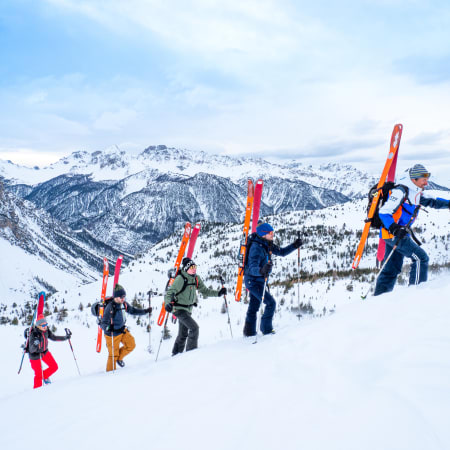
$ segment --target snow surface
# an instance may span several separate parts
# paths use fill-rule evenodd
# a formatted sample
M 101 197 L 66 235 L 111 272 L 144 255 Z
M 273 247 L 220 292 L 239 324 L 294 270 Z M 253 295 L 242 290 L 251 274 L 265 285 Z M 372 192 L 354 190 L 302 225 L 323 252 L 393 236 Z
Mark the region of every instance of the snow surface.
M 72 341 L 82 375 L 78 375 L 68 342 L 50 342 L 50 348 L 60 366 L 51 386 L 32 390 L 32 372 L 26 357 L 22 373 L 17 376 L 23 327 L 0 326 L 0 338 L 3 343 L 0 395 L 1 449 L 24 449 L 39 442 L 47 448 L 68 450 L 114 448 L 141 449 L 263 449 L 428 450 L 450 448 L 450 351 L 450 304 L 448 300 L 450 278 L 448 274 L 417 287 L 397 286 L 393 293 L 363 301 L 343 302 L 335 314 L 298 321 L 295 315 L 278 312 L 275 317 L 276 335 L 259 337 L 256 346 L 253 338 L 243 338 L 235 320 L 245 315 L 245 305 L 230 300 L 234 339 L 230 337 L 226 316 L 212 309 L 200 321 L 200 349 L 175 357 L 169 357 L 173 340 L 163 341 L 159 361 L 155 363 L 155 353 L 147 354 L 148 335 L 143 328 L 131 326 L 137 342 L 137 349 L 125 359 L 127 367 L 105 374 L 106 353 L 95 354 L 96 328 L 87 329 L 74 319 Z M 338 301 L 349 293 L 336 286 L 327 295 Z M 161 329 L 155 326 L 151 335 L 154 352 L 159 342 Z M 205 299 L 202 304 L 217 308 L 220 299 Z

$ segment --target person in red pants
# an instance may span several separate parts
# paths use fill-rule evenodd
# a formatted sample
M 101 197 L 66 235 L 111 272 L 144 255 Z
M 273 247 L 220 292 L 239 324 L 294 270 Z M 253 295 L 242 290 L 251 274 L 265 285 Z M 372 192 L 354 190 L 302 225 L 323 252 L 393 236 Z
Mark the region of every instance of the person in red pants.
M 28 339 L 28 344 L 27 349 L 29 356 L 31 366 L 35 374 L 34 379 L 34 388 L 38 388 L 42 386 L 43 382 L 46 384 L 51 384 L 50 376 L 58 370 L 58 365 L 48 349 L 48 339 L 55 341 L 62 341 L 70 339 L 72 334 L 69 329 L 66 329 L 66 336 L 56 336 L 48 328 L 48 324 L 43 314 L 40 314 L 37 319 L 33 328 L 24 330 Z M 45 370 L 42 367 L 42 361 L 48 366 Z

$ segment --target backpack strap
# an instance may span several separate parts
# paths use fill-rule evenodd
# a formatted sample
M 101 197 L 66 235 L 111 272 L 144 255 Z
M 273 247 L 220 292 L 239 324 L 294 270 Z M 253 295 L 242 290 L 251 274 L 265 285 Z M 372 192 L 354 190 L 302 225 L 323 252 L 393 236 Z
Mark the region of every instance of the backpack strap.
M 194 285 L 194 284 L 189 284 L 189 282 L 186 276 L 180 271 L 179 275 L 183 278 L 183 286 L 179 292 L 175 294 L 177 295 L 176 296 L 180 295 L 186 289 L 188 285 Z M 198 289 L 199 281 L 198 283 L 198 278 L 199 277 L 195 276 L 195 284 L 196 288 Z

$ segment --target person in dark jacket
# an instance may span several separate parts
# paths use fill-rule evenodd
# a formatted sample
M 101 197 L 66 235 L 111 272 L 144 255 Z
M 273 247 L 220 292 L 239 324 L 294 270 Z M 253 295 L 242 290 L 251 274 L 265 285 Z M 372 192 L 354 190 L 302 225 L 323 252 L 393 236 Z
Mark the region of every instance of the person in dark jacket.
M 66 336 L 55 336 L 49 328 L 48 330 L 48 324 L 43 314 L 39 314 L 36 320 L 35 324 L 31 330 L 28 327 L 25 331 L 25 338 L 28 338 L 26 351 L 28 352 L 31 366 L 35 374 L 34 379 L 34 388 L 38 388 L 42 386 L 43 382 L 46 384 L 51 384 L 50 376 L 54 374 L 58 369 L 58 366 L 54 358 L 48 348 L 48 339 L 55 341 L 63 341 L 71 338 L 72 333 L 67 328 L 66 332 Z M 42 367 L 42 361 L 48 366 L 44 371 Z
M 179 331 L 172 350 L 172 356 L 177 354 L 183 352 L 186 346 L 186 352 L 198 348 L 199 326 L 192 317 L 192 308 L 197 305 L 197 290 L 202 293 L 204 297 L 219 297 L 226 294 L 227 290 L 224 286 L 219 290 L 214 290 L 207 287 L 196 273 L 197 267 L 194 261 L 189 258 L 184 258 L 182 262 L 182 268 L 172 284 L 167 290 L 164 298 L 166 311 L 174 313 L 178 320 L 179 324 Z
M 111 371 L 116 369 L 116 363 L 121 367 L 125 367 L 124 357 L 133 351 L 136 345 L 135 340 L 125 325 L 126 321 L 126 313 L 133 315 L 142 315 L 151 313 L 152 309 L 151 307 L 144 309 L 136 308 L 125 301 L 126 295 L 126 291 L 119 283 L 114 286 L 113 300 L 109 302 L 105 308 L 103 317 L 100 324 L 105 333 L 105 338 L 109 354 L 107 362 L 106 371 Z
M 385 264 L 377 279 L 374 296 L 380 295 L 393 290 L 398 276 L 402 269 L 404 257 L 410 258 L 412 262 L 409 277 L 409 285 L 415 285 L 427 281 L 429 256 L 416 242 L 410 228 L 414 222 L 421 206 L 439 209 L 450 209 L 450 201 L 442 198 L 434 198 L 427 196 L 423 192 L 428 183 L 430 174 L 422 164 L 416 164 L 408 170 L 399 178 L 397 186 L 391 192 L 387 200 L 378 212 L 383 225 L 380 231 L 380 236 L 386 243 Z
M 274 333 L 272 321 L 275 312 L 276 302 L 269 290 L 268 283 L 268 279 L 272 269 L 272 264 L 271 255 L 286 256 L 301 246 L 302 241 L 299 237 L 291 244 L 287 247 L 281 248 L 273 243 L 274 233 L 273 227 L 267 223 L 262 223 L 256 228 L 256 232 L 248 237 L 246 261 L 244 272 L 244 279 L 245 285 L 250 294 L 250 300 L 246 316 L 243 332 L 244 336 L 255 336 L 257 332 L 256 328 L 257 314 L 263 298 L 266 305 L 261 319 L 260 330 L 264 335 Z

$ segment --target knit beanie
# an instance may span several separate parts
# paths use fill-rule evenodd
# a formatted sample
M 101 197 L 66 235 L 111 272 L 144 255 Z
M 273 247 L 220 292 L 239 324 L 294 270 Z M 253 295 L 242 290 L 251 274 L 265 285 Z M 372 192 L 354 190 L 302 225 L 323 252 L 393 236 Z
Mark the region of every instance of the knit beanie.
M 35 323 L 36 326 L 40 326 L 47 325 L 47 320 L 46 320 L 44 315 L 43 314 L 39 314 Z
M 409 170 L 410 179 L 415 179 L 423 177 L 429 178 L 431 174 L 430 174 L 422 164 L 416 164 L 411 168 Z
M 262 237 L 271 232 L 274 231 L 273 227 L 269 224 L 267 223 L 263 223 L 256 228 L 256 233 L 261 237 Z
M 119 284 L 117 283 L 114 288 L 114 289 L 113 298 L 122 297 L 126 296 L 126 292 L 124 288 Z
M 186 272 L 188 271 L 191 266 L 196 265 L 194 261 L 192 259 L 185 257 L 187 258 L 183 258 L 182 263 L 182 270 Z

